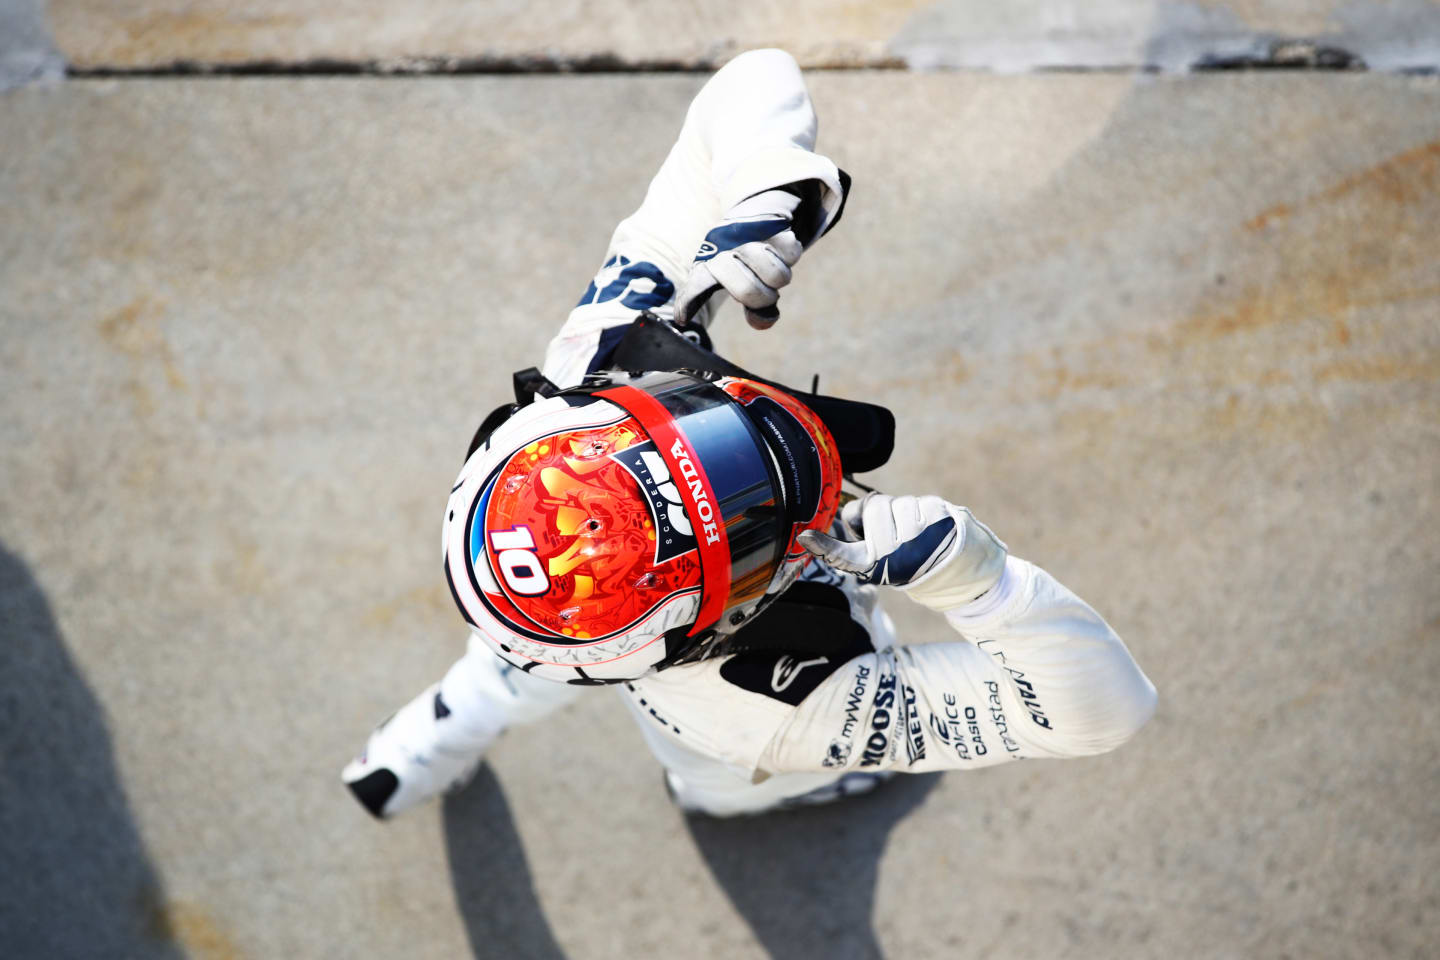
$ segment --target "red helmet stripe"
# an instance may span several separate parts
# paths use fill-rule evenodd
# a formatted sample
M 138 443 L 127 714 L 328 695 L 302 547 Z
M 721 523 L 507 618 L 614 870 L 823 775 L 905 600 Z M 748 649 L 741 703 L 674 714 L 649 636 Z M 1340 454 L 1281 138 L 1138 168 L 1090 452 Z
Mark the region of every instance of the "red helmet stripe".
M 688 635 L 693 636 L 718 621 L 723 612 L 730 593 L 731 581 L 730 550 L 725 526 L 714 491 L 690 441 L 679 428 L 672 414 L 655 398 L 648 393 L 630 386 L 617 386 L 595 393 L 631 414 L 653 439 L 679 489 L 684 491 L 700 557 L 703 581 L 702 598 L 696 623 Z M 692 476 L 698 480 L 702 493 L 700 499 L 692 495 L 686 480 Z M 711 517 L 707 522 L 702 516 L 701 499 L 710 505 Z M 689 463 L 690 469 L 683 469 L 681 459 Z

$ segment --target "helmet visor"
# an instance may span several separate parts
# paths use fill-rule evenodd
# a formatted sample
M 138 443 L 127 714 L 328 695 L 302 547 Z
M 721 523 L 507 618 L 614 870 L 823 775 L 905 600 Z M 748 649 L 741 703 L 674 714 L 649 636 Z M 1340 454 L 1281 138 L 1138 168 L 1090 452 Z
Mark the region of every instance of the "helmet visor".
M 675 556 L 694 548 L 699 554 L 703 576 L 701 607 L 691 636 L 720 623 L 733 610 L 763 596 L 782 560 L 792 528 L 785 509 L 785 493 L 774 456 L 754 424 L 735 400 L 715 385 L 682 373 L 655 373 L 595 393 L 635 417 L 651 437 L 655 446 L 642 445 L 618 454 L 634 461 L 633 470 L 655 516 L 657 535 Z

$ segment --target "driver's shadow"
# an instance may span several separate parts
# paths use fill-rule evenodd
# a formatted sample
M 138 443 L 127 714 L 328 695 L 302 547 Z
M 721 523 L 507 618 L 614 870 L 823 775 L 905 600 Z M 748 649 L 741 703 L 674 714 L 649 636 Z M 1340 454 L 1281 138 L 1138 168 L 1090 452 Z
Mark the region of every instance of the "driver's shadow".
M 0 956 L 18 958 L 124 957 L 139 960 L 178 960 L 185 956 L 182 904 L 172 903 L 139 830 L 115 756 L 107 713 L 73 656 L 46 594 L 22 557 L 0 542 L 0 866 Z M 133 678 L 134 671 L 116 667 L 120 675 Z M 188 909 L 191 918 L 205 920 L 204 916 Z
M 877 869 L 891 829 L 912 811 L 938 783 L 940 774 L 898 776 L 871 794 L 820 807 L 805 807 L 757 816 L 720 820 L 694 815 L 687 817 L 687 827 L 717 880 L 772 958 L 821 956 L 837 960 L 884 957 L 872 924 Z
M 524 853 L 503 789 L 488 764 L 483 765 L 467 788 L 444 799 L 444 832 L 452 884 L 474 957 L 523 957 L 529 960 L 565 960 L 539 902 Z
M 688 829 L 716 879 L 772 958 L 819 956 L 841 960 L 884 957 L 871 922 L 878 865 L 891 829 L 923 801 L 939 780 L 939 774 L 899 776 L 872 794 L 827 805 L 724 820 L 691 815 L 686 818 Z M 540 906 L 526 858 L 501 786 L 487 764 L 465 790 L 444 799 L 444 833 L 455 895 L 474 957 L 513 956 L 539 960 L 561 960 L 565 957 Z

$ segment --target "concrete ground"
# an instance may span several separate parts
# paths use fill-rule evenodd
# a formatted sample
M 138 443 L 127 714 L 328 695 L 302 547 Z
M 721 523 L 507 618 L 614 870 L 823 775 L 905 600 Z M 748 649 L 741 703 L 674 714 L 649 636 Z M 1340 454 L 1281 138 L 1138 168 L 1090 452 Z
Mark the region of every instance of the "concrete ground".
M 702 76 L 86 80 L 27 86 L 0 99 L 0 770 L 0 942 L 13 957 L 1107 957 L 1428 957 L 1440 942 L 1440 712 L 1432 694 L 1440 680 L 1440 86 L 1432 76 L 1266 73 L 1191 76 L 911 74 L 815 74 L 822 147 L 857 180 L 844 223 L 801 261 L 775 330 L 758 335 L 728 311 L 715 330 L 722 347 L 750 368 L 893 406 L 902 425 L 895 459 L 870 479 L 889 491 L 938 492 L 969 505 L 1021 555 L 1045 565 L 1111 619 L 1160 690 L 1160 713 L 1132 744 L 1101 758 L 902 780 L 841 807 L 722 824 L 680 816 L 619 702 L 600 690 L 541 726 L 509 733 L 468 791 L 392 824 L 376 825 L 344 794 L 336 775 L 373 723 L 442 672 L 464 640 L 436 562 L 441 504 L 478 416 L 506 397 L 509 371 L 531 364 L 600 261 L 611 226 L 637 202 Z M 894 598 L 904 636 L 941 639 L 943 626 Z
M 1220 58 L 1295 59 L 1296 53 L 1275 48 L 1297 43 L 1322 46 L 1382 70 L 1435 66 L 1440 60 L 1440 0 L 991 0 L 792 0 L 786 3 L 677 3 L 672 0 L 487 0 L 396 0 L 378 5 L 368 0 L 51 0 L 51 16 L 57 40 L 72 64 L 83 69 L 154 69 L 178 63 L 223 66 L 263 63 L 368 62 L 398 71 L 468 63 L 517 66 L 596 64 L 717 66 L 744 48 L 781 45 L 807 66 L 940 65 L 1006 71 L 1042 68 L 1156 68 L 1173 71 Z

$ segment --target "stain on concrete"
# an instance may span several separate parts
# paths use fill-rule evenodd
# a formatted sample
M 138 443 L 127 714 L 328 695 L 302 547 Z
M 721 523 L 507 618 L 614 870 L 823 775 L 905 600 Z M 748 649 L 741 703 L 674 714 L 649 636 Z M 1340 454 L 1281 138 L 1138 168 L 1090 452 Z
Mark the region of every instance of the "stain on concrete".
M 1340 347 L 1348 346 L 1350 342 L 1350 332 L 1348 326 L 1341 318 L 1335 317 L 1328 342 L 1331 346 Z
M 1182 344 L 1228 336 L 1270 326 L 1321 316 L 1330 317 L 1352 306 L 1350 287 L 1345 278 L 1331 275 L 1301 278 L 1297 284 L 1247 288 L 1241 296 L 1218 308 L 1202 310 L 1184 321 L 1176 328 L 1176 339 Z
M 1348 347 L 1353 337 L 1345 318 L 1356 309 L 1440 298 L 1440 241 L 1431 226 L 1440 206 L 1440 143 L 1439 139 L 1402 152 L 1347 177 L 1318 193 L 1272 206 L 1246 221 L 1242 228 L 1262 242 L 1273 241 L 1296 253 L 1283 259 L 1278 275 L 1262 287 L 1248 287 L 1227 304 L 1192 315 L 1176 331 L 1182 343 L 1221 337 L 1277 324 L 1323 320 L 1327 334 L 1316 346 Z
M 148 297 L 140 296 L 105 317 L 99 324 L 99 332 L 106 342 L 132 356 L 138 356 L 154 338 L 152 330 L 141 326 L 141 316 L 151 304 Z
M 230 551 L 217 562 L 216 577 L 218 581 L 226 584 L 229 591 L 238 596 L 258 596 L 267 592 L 273 581 L 258 544 L 247 537 L 233 536 L 229 540 Z
M 1274 223 L 1288 217 L 1293 211 L 1289 204 L 1280 203 L 1269 208 L 1247 221 L 1244 225 L 1247 230 L 1254 232 L 1262 230 Z
M 365 612 L 362 618 L 362 624 L 368 627 L 389 628 L 397 622 L 413 619 L 418 612 L 450 614 L 453 602 L 446 587 L 442 584 L 433 584 L 428 586 L 414 588 L 392 599 L 373 604 Z
M 1397 204 L 1410 204 L 1434 198 L 1440 186 L 1440 139 L 1403 152 L 1346 178 L 1322 192 L 1294 203 L 1279 203 L 1259 213 L 1244 224 L 1248 230 L 1259 231 L 1290 218 L 1296 211 L 1318 203 L 1335 201 L 1359 189 L 1368 187 L 1378 192 L 1384 199 Z
M 1440 380 L 1440 353 L 1430 352 L 1417 355 L 1405 356 L 1382 355 L 1363 359 L 1342 359 L 1326 364 L 1315 371 L 1315 379 L 1320 382 L 1342 380 L 1356 382 L 1378 383 L 1400 381 L 1431 381 Z
M 946 379 L 953 384 L 963 384 L 972 378 L 972 371 L 962 352 L 957 351 L 948 356 L 945 368 Z
M 1091 389 L 1114 390 L 1133 384 L 1133 378 L 1123 370 L 1106 368 L 1102 365 L 1086 368 L 1078 368 L 1062 359 L 1070 353 L 1053 347 L 1048 357 L 1044 358 L 1031 354 L 1023 357 L 1022 362 L 1033 377 L 1034 386 L 1031 395 L 1047 401 L 1053 400 L 1062 394 Z
M 293 30 L 305 23 L 302 17 L 291 15 L 247 16 L 228 9 L 192 9 L 181 12 L 157 11 L 119 21 L 125 40 L 117 43 L 112 55 L 121 61 L 163 59 L 174 55 L 174 51 L 192 49 L 202 45 L 217 60 L 245 59 L 249 52 L 272 43 L 275 35 L 283 30 Z
M 1089 409 L 1071 404 L 1053 414 L 1073 430 L 1097 437 L 1117 430 L 1116 420 L 1145 410 L 1126 399 L 1160 388 L 1166 392 L 1202 386 L 1217 393 L 1207 426 L 1229 436 L 1239 431 L 1314 430 L 1331 422 L 1333 413 L 1303 391 L 1322 383 L 1373 388 L 1384 384 L 1427 383 L 1440 379 L 1440 355 L 1423 329 L 1424 310 L 1440 316 L 1440 237 L 1430 225 L 1440 219 L 1440 141 L 1429 141 L 1342 176 L 1323 189 L 1273 205 L 1244 221 L 1227 241 L 1227 257 L 1250 260 L 1248 272 L 1264 278 L 1237 285 L 1219 274 L 1209 296 L 1165 326 L 1144 330 L 1126 330 L 1090 340 L 1044 347 L 1020 354 L 1008 388 L 1013 403 L 1053 406 L 1063 398 L 1083 398 Z M 1410 353 L 1395 353 L 1396 340 L 1415 344 Z
M 142 893 L 141 904 L 147 931 L 153 939 L 182 946 L 193 960 L 241 960 L 243 955 L 230 938 L 204 908 L 195 904 L 166 899 L 156 891 L 148 890 Z
M 106 345 L 126 356 L 130 364 L 130 375 L 124 386 L 138 417 L 145 418 L 154 412 L 155 404 L 152 393 L 145 381 L 146 372 L 157 364 L 166 384 L 174 391 L 188 392 L 189 385 L 158 322 L 164 308 L 164 303 L 142 295 L 102 318 L 97 327 L 98 333 Z

